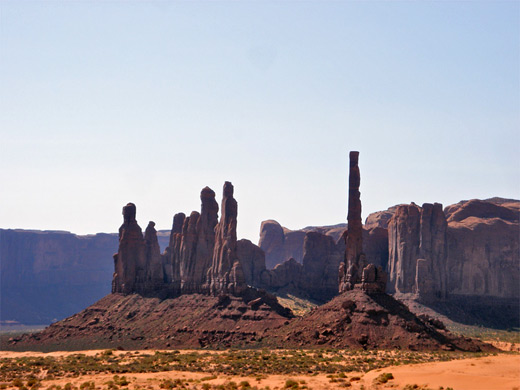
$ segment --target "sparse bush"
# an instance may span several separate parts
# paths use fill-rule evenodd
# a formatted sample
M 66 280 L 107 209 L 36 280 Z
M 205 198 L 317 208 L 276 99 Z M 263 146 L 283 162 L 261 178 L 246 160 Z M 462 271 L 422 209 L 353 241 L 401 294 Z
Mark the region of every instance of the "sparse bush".
M 376 382 L 381 384 L 386 383 L 390 380 L 394 378 L 392 373 L 382 373 L 376 378 L 375 379 Z
M 290 379 L 286 380 L 284 388 L 285 389 L 299 389 L 300 387 L 298 382 L 294 380 Z
M 114 378 L 114 383 L 119 386 L 123 386 L 122 387 L 126 386 L 130 383 L 126 378 L 125 376 L 120 377 L 117 375 L 116 375 L 112 378 Z
M 80 386 L 80 390 L 95 390 L 95 383 L 93 381 L 89 382 L 88 381 L 83 383 Z

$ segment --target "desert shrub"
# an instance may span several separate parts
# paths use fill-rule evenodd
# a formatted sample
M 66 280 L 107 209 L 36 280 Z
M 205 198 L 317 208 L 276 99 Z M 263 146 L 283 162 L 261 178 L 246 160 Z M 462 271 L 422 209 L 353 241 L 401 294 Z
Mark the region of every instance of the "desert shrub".
M 286 380 L 284 388 L 285 389 L 299 389 L 300 387 L 298 382 L 294 380 L 290 379 Z
M 166 379 L 161 382 L 159 386 L 161 389 L 165 389 L 168 390 L 172 389 L 177 386 L 174 381 L 173 381 L 170 379 Z
M 113 381 L 111 380 L 107 382 L 106 381 L 107 389 L 110 390 L 118 390 L 119 388 L 117 384 Z M 69 390 L 67 389 L 65 388 L 65 390 Z
M 112 378 L 114 379 L 114 383 L 119 386 L 123 386 L 122 387 L 126 386 L 130 383 L 126 378 L 125 376 L 120 377 L 117 375 L 116 375 Z
M 375 379 L 376 382 L 383 384 L 383 383 L 387 383 L 389 380 L 394 379 L 393 374 L 391 373 L 382 373 L 376 378 Z
M 88 381 L 83 383 L 80 386 L 80 390 L 95 390 L 95 384 L 92 380 L 91 382 Z
M 209 376 L 208 376 L 200 378 L 200 381 L 205 381 L 212 380 L 217 378 L 217 376 L 213 375 Z

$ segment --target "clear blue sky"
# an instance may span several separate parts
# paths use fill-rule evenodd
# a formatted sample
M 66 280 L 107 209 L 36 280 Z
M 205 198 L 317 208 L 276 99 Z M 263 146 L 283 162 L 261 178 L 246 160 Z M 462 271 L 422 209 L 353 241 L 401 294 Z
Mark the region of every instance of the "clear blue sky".
M 117 1 L 93 2 L 1 1 L 0 11 L 0 228 L 65 229 L 76 233 L 115 232 L 121 223 L 121 206 L 132 200 L 137 206 L 137 218 L 143 229 L 151 219 L 162 229 L 170 229 L 173 213 L 200 209 L 199 191 L 207 185 L 216 190 L 219 203 L 225 179 L 233 182 L 239 206 L 239 235 L 257 242 L 260 221 L 273 218 L 289 228 L 346 222 L 348 150 L 360 150 L 361 188 L 364 215 L 400 203 L 440 202 L 446 205 L 470 198 L 520 197 L 520 5 L 517 1 L 397 2 L 266 2 L 217 2 Z

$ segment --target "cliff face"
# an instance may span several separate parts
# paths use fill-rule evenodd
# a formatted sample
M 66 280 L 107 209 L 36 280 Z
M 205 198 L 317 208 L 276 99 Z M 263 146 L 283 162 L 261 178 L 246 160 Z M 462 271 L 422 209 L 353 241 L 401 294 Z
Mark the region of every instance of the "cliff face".
M 101 234 L 90 236 L 79 236 L 66 232 L 55 232 L 12 230 L 0 230 L 0 317 L 2 321 L 15 321 L 26 324 L 46 324 L 74 313 L 86 307 L 110 292 L 110 282 L 113 271 L 112 255 L 117 247 L 117 235 Z
M 447 207 L 446 212 L 448 219 L 448 290 L 452 294 L 501 297 L 518 299 L 520 295 L 520 271 L 518 266 L 520 259 L 519 237 L 520 233 L 519 216 L 518 208 L 520 205 L 519 201 L 500 204 L 476 200 L 471 200 Z
M 258 246 L 265 252 L 266 263 L 267 269 L 273 269 L 276 265 L 292 258 L 301 264 L 303 257 L 303 242 L 306 232 L 301 230 L 292 231 L 283 227 L 276 220 L 268 220 L 262 222 L 260 230 L 260 238 Z
M 390 280 L 389 287 L 390 292 L 409 293 L 415 293 L 425 296 L 433 296 L 445 299 L 447 291 L 446 283 L 447 223 L 441 204 L 424 204 L 422 208 L 414 204 L 398 206 L 388 226 L 389 236 L 389 260 L 388 264 Z
M 338 272 L 340 263 L 343 259 L 344 253 L 341 246 L 337 246 L 332 237 L 315 232 L 308 232 L 305 237 L 304 244 L 303 267 L 300 288 L 305 291 L 315 300 L 321 302 L 325 302 L 337 295 L 338 287 Z
M 291 230 L 282 226 L 276 220 L 267 220 L 262 222 L 260 230 L 260 237 L 258 246 L 264 251 L 266 260 L 266 268 L 273 269 L 277 265 L 292 258 L 300 264 L 303 262 L 304 250 L 304 241 L 307 233 L 311 232 L 315 232 L 332 237 L 334 243 L 339 243 L 342 235 L 348 226 L 344 223 L 330 226 L 310 226 L 297 230 Z M 345 240 L 341 239 L 342 244 Z
M 520 295 L 519 245 L 520 237 L 519 215 L 520 201 L 492 198 L 494 199 L 463 201 L 447 207 L 442 211 L 440 204 L 418 206 L 413 204 L 397 206 L 388 225 L 389 241 L 389 260 L 388 267 L 390 275 L 389 292 L 415 293 L 424 298 L 442 298 L 452 295 L 460 295 L 519 299 Z
M 247 284 L 253 285 L 277 293 L 288 293 L 307 298 L 319 302 L 326 302 L 337 294 L 338 284 L 338 267 L 343 258 L 344 250 L 344 245 L 336 244 L 331 236 L 315 232 L 306 232 L 302 245 L 302 263 L 297 262 L 293 257 L 278 264 L 272 269 L 266 270 L 264 250 L 247 240 L 238 241 L 239 247 L 238 255 L 244 271 Z

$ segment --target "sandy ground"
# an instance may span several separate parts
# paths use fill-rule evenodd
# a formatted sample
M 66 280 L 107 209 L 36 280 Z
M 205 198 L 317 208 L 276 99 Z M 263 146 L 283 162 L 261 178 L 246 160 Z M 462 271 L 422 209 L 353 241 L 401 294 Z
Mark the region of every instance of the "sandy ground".
M 386 368 L 369 372 L 362 378 L 366 386 L 373 383 L 373 379 L 383 372 L 391 372 L 395 379 L 388 382 L 390 384 L 397 384 L 399 389 L 407 384 L 425 385 L 436 390 L 441 386 L 445 387 L 451 387 L 455 390 L 520 390 L 520 355 L 503 354 L 496 356 L 490 356 L 479 358 L 420 364 Z M 379 388 L 387 388 L 386 385 Z
M 124 375 L 132 382 L 128 389 L 133 389 L 137 385 L 143 388 L 158 390 L 161 381 L 165 379 L 202 380 L 206 383 L 217 385 L 230 381 L 238 382 L 247 381 L 252 385 L 260 388 L 283 389 L 287 380 L 291 379 L 306 385 L 309 389 L 320 390 L 345 388 L 345 382 L 350 383 L 349 389 L 355 390 L 386 389 L 401 390 L 407 385 L 419 385 L 429 389 L 438 390 L 441 386 L 446 390 L 449 386 L 455 390 L 520 390 L 520 354 L 499 354 L 501 355 L 452 361 L 396 366 L 371 371 L 365 374 L 361 373 L 349 373 L 344 382 L 331 383 L 329 378 L 324 374 L 314 376 L 296 375 L 270 375 L 262 378 L 242 377 L 236 377 L 221 375 L 216 378 L 211 379 L 211 374 L 205 373 L 179 372 L 169 372 L 134 374 Z M 97 386 L 105 388 L 104 384 L 113 378 L 113 375 L 104 374 L 92 376 L 84 376 L 77 378 L 62 378 L 50 381 L 43 380 L 42 384 L 44 389 L 54 384 L 63 386 L 69 382 L 78 387 L 86 381 L 95 381 Z M 96 350 L 75 352 L 55 352 L 46 354 L 35 352 L 0 352 L 0 358 L 8 358 L 26 356 L 64 356 L 76 353 L 84 353 L 91 356 L 102 351 Z M 377 384 L 374 380 L 383 372 L 392 373 L 395 378 L 384 384 Z M 145 354 L 155 353 L 155 351 L 146 350 L 138 352 Z M 129 351 L 116 351 L 113 353 L 125 353 Z M 359 377 L 359 380 L 350 380 L 354 377 Z

